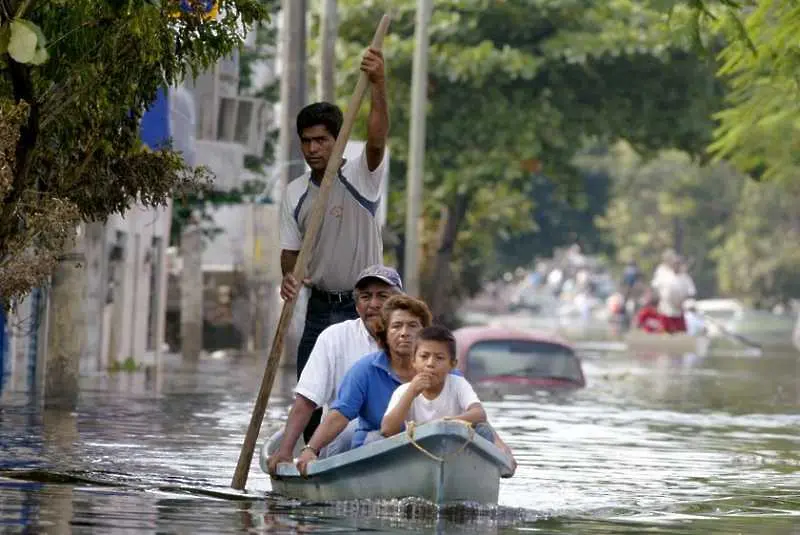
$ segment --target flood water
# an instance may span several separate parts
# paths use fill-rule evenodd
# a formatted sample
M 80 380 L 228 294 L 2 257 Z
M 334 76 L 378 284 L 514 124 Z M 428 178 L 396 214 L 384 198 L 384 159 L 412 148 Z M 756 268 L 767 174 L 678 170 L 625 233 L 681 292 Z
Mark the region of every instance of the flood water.
M 167 359 L 160 380 L 145 380 L 141 374 L 119 374 L 111 379 L 87 378 L 79 409 L 74 415 L 40 410 L 23 395 L 5 395 L 0 412 L 0 533 L 220 533 L 349 533 L 354 531 L 433 533 L 717 534 L 722 533 L 800 534 L 800 353 L 786 350 L 757 357 L 667 357 L 602 353 L 583 354 L 588 388 L 565 395 L 537 394 L 486 400 L 489 418 L 515 451 L 520 466 L 514 478 L 502 481 L 498 507 L 467 506 L 439 511 L 413 500 L 324 504 L 305 504 L 270 494 L 269 480 L 258 470 L 256 452 L 245 494 L 234 492 L 229 487 L 262 372 L 261 364 L 240 356 L 183 366 L 177 358 Z M 261 437 L 277 429 L 285 416 L 294 374 L 288 372 L 279 377 Z

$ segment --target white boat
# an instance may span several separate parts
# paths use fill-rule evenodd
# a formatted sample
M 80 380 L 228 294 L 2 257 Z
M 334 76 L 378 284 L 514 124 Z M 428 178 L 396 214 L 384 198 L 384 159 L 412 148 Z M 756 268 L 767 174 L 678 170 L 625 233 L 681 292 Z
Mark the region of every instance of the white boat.
M 312 462 L 308 465 L 307 477 L 302 477 L 292 463 L 281 463 L 272 479 L 273 492 L 292 498 L 315 501 L 331 501 L 361 499 L 384 499 L 414 497 L 425 499 L 437 505 L 458 502 L 475 502 L 488 505 L 497 503 L 500 477 L 512 474 L 511 459 L 492 443 L 479 436 L 462 421 L 435 421 L 416 427 L 411 435 L 403 433 L 327 458 Z M 262 471 L 267 472 L 267 452 L 270 446 L 266 442 L 261 450 L 260 463 Z
M 624 339 L 628 353 L 642 353 L 679 354 L 693 353 L 699 356 L 707 355 L 711 341 L 709 337 L 691 335 L 684 333 L 652 333 L 634 329 L 627 332 Z

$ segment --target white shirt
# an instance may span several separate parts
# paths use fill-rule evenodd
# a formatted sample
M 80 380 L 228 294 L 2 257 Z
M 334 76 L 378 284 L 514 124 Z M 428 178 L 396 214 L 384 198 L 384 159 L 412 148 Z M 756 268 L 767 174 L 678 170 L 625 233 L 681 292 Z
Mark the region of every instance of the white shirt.
M 421 393 L 414 399 L 405 420 L 422 423 L 440 419 L 446 417 L 455 417 L 465 412 L 470 405 L 481 402 L 469 382 L 461 376 L 448 374 L 442 391 L 435 399 L 429 400 Z M 410 383 L 401 384 L 394 392 L 387 407 L 387 412 L 396 406 L 405 392 L 410 387 Z
M 312 350 L 294 391 L 318 405 L 327 407 L 335 399 L 344 376 L 351 366 L 362 357 L 379 350 L 377 343 L 367 329 L 361 318 L 353 320 L 347 320 L 328 327 L 321 332 Z
M 695 294 L 694 284 L 688 274 L 676 274 L 674 270 L 661 264 L 657 269 L 652 284 L 653 288 L 658 292 L 659 298 L 658 311 L 665 316 L 672 317 L 680 317 L 683 313 L 682 306 L 684 301 L 691 296 Z

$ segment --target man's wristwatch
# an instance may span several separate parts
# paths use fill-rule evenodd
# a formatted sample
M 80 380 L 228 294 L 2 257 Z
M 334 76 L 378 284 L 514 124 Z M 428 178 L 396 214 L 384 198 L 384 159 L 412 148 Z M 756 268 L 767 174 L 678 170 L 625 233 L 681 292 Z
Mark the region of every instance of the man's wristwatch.
M 316 449 L 309 445 L 305 445 L 301 450 L 301 452 L 306 450 L 310 450 L 314 455 L 318 457 L 319 455 L 319 450 Z

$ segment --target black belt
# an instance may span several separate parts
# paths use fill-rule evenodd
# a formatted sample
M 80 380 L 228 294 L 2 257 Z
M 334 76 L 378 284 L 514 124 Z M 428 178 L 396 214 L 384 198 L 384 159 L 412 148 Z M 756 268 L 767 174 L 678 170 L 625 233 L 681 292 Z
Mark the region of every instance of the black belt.
M 331 292 L 312 287 L 311 290 L 311 298 L 323 301 L 329 303 L 348 303 L 354 301 L 353 292 L 351 291 L 335 292 Z

